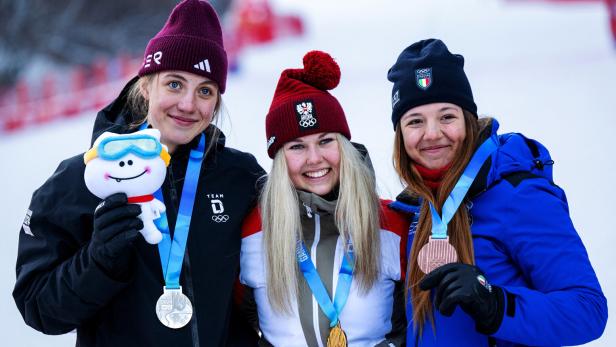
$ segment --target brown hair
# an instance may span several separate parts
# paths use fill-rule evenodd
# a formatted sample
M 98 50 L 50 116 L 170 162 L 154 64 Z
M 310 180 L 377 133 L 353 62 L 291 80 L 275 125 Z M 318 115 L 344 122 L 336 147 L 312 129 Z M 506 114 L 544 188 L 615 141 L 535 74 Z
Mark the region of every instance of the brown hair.
M 418 285 L 424 276 L 417 264 L 417 260 L 420 249 L 427 243 L 431 234 L 432 221 L 429 211 L 429 203 L 433 204 L 441 214 L 443 205 L 476 150 L 480 128 L 489 124 L 490 119 L 483 119 L 479 121 L 474 114 L 464 110 L 466 136 L 451 165 L 451 169 L 446 173 L 440 186 L 434 195 L 430 188 L 425 185 L 422 178 L 413 165 L 413 161 L 406 153 L 403 136 L 399 124 L 396 128 L 393 158 L 394 166 L 401 180 L 407 187 L 407 193 L 423 199 L 420 215 L 408 262 L 408 275 L 406 283 L 406 292 L 411 294 L 411 302 L 413 306 L 413 315 L 414 329 L 421 333 L 427 319 L 434 325 L 434 319 L 430 292 L 420 290 Z M 474 264 L 474 253 L 467 208 L 459 208 L 448 225 L 448 231 L 449 241 L 458 253 L 458 261 L 468 264 Z

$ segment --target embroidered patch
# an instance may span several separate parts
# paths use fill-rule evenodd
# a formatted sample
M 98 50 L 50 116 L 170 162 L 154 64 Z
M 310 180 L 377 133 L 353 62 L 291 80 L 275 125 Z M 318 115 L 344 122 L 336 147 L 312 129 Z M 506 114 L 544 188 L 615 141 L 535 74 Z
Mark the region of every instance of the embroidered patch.
M 428 89 L 432 84 L 432 68 L 422 68 L 424 69 L 419 69 L 415 70 L 416 82 L 418 87 L 424 90 Z
M 210 64 L 208 59 L 205 59 L 201 61 L 193 65 L 195 66 L 192 66 L 196 69 L 210 73 L 211 73 L 211 71 Z
M 481 275 L 479 275 L 478 274 L 477 279 L 482 286 L 486 288 L 489 292 L 492 292 L 492 290 L 491 286 L 487 281 L 485 277 Z
M 30 225 L 30 221 L 32 214 L 32 210 L 29 210 L 28 208 L 22 227 L 25 233 L 31 236 L 34 236 L 33 232 L 31 230 Z
M 295 106 L 296 114 L 300 130 L 306 130 L 311 129 L 318 128 L 318 121 L 316 117 L 316 111 L 311 100 L 306 100 L 296 103 Z
M 392 107 L 393 109 L 398 102 L 399 102 L 400 98 L 399 94 L 399 90 L 396 90 L 392 98 Z
M 267 144 L 267 148 L 268 150 L 275 141 L 276 139 L 276 136 L 272 136 L 268 139 Z
M 218 193 L 220 194 L 216 194 L 210 193 L 212 194 L 206 194 L 206 197 L 210 199 L 211 206 L 213 214 L 211 218 L 214 222 L 219 223 L 225 223 L 229 220 L 230 216 L 227 214 L 222 214 L 226 211 L 223 204 L 224 194 Z
M 163 55 L 162 51 L 158 51 L 153 54 L 150 54 L 145 57 L 144 64 L 143 68 L 149 68 L 151 65 L 152 61 L 158 65 L 160 65 L 162 61 L 162 57 Z

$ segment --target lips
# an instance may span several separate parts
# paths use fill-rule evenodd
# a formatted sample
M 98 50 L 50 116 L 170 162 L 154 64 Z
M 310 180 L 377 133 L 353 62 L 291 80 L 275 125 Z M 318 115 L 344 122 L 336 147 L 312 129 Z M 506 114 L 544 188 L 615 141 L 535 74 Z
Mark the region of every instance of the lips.
M 436 145 L 434 146 L 429 146 L 421 148 L 421 151 L 426 154 L 431 155 L 438 155 L 445 151 L 446 151 L 452 146 L 446 145 Z
M 309 178 L 314 178 L 312 179 L 320 178 L 328 174 L 331 170 L 332 169 L 327 168 L 326 169 L 322 169 L 317 171 L 311 171 L 303 173 L 303 175 L 308 177 Z
M 438 145 L 434 146 L 430 146 L 421 148 L 421 150 L 428 151 L 430 151 L 439 150 L 450 146 L 448 145 Z
M 183 126 L 189 126 L 199 121 L 197 120 L 186 117 L 179 116 L 173 115 L 169 115 L 169 117 L 173 119 L 175 123 L 180 125 Z

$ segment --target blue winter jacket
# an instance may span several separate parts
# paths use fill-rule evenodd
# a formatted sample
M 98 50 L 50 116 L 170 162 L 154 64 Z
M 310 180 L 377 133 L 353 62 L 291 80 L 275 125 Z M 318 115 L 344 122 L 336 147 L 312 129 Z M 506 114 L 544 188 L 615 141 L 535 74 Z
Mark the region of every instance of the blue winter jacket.
M 474 320 L 458 307 L 451 317 L 445 317 L 435 310 L 435 329 L 426 321 L 422 337 L 414 333 L 410 300 L 407 305 L 408 328 L 407 346 L 473 346 L 555 346 L 583 344 L 601 336 L 607 321 L 607 302 L 590 262 L 585 248 L 570 219 L 567 201 L 563 190 L 552 183 L 551 160 L 548 152 L 540 143 L 515 133 L 496 135 L 498 124 L 495 120 L 484 135 L 498 138 L 499 147 L 485 163 L 467 195 L 466 205 L 470 212 L 476 265 L 483 270 L 491 284 L 501 287 L 505 294 L 504 316 L 498 330 L 490 337 L 476 331 Z M 410 213 L 410 219 L 418 210 L 418 200 L 403 199 L 402 195 L 390 207 Z M 412 224 L 408 243 L 412 243 L 414 229 Z

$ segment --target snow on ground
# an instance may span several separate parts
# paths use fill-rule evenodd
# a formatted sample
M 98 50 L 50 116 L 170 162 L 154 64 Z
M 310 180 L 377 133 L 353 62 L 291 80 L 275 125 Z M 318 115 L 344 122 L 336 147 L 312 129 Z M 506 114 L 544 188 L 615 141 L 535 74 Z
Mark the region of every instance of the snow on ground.
M 419 39 L 434 37 L 444 39 L 451 51 L 465 55 L 467 73 L 473 87 L 480 114 L 495 116 L 501 122 L 501 131 L 517 131 L 539 140 L 549 148 L 556 163 L 554 167 L 555 182 L 567 191 L 572 218 L 586 246 L 607 297 L 612 315 L 616 298 L 616 272 L 610 269 L 616 261 L 612 245 L 616 244 L 613 224 L 608 219 L 616 207 L 611 197 L 616 195 L 615 185 L 610 180 L 616 167 L 616 160 L 609 145 L 615 133 L 614 110 L 616 71 L 616 53 L 607 24 L 607 15 L 601 3 L 558 5 L 544 3 L 473 0 L 399 1 L 388 0 L 377 1 L 278 0 L 274 2 L 279 12 L 298 13 L 304 17 L 308 31 L 305 39 L 283 40 L 268 46 L 248 49 L 242 57 L 240 73 L 230 77 L 224 98 L 229 115 L 222 124 L 231 146 L 254 153 L 262 165 L 269 170 L 270 162 L 265 150 L 264 120 L 280 73 L 284 68 L 300 67 L 303 54 L 312 49 L 325 50 L 336 58 L 342 69 L 342 82 L 334 91 L 346 112 L 354 140 L 368 146 L 377 173 L 380 192 L 385 197 L 393 198 L 401 187 L 391 167 L 391 153 L 393 134 L 390 118 L 390 84 L 384 76 L 401 50 Z M 0 212 L 7 238 L 0 247 L 0 276 L 6 279 L 0 286 L 0 334 L 8 346 L 66 346 L 74 343 L 75 334 L 53 337 L 45 336 L 24 325 L 11 297 L 14 282 L 18 232 L 32 193 L 53 171 L 61 159 L 83 152 L 88 147 L 94 113 L 13 134 L 0 134 L 0 151 L 6 155 L 2 165 Z M 616 346 L 616 325 L 610 321 L 603 337 L 587 346 Z

